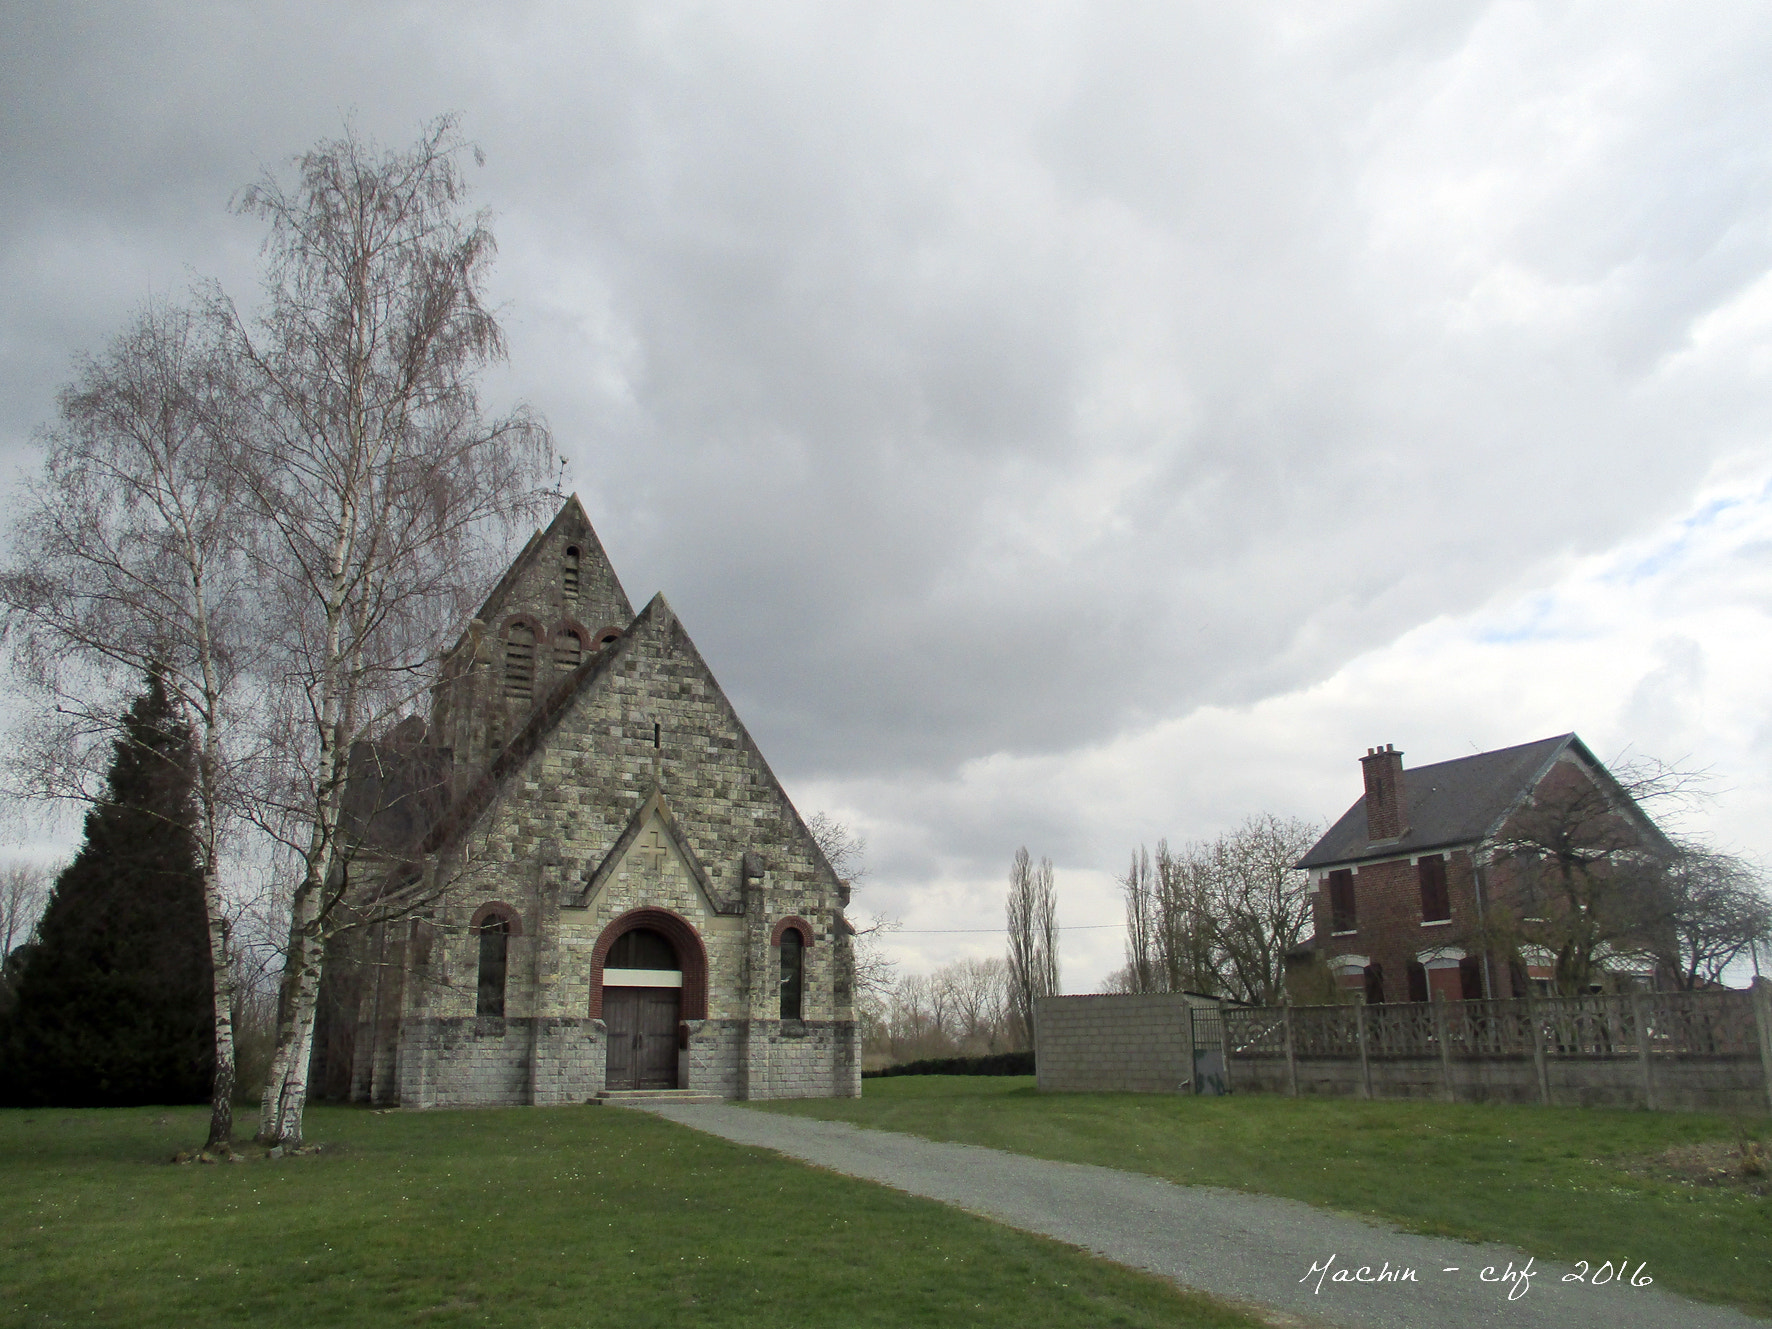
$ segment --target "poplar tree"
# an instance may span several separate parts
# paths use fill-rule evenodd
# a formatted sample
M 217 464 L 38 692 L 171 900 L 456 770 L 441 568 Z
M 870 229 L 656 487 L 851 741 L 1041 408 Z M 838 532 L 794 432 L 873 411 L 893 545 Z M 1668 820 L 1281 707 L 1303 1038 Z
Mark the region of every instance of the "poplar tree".
M 1056 894 L 1051 859 L 1043 857 L 1036 867 L 1025 846 L 1019 848 L 1012 865 L 1006 910 L 1008 939 L 1007 967 L 1014 1016 L 1023 1048 L 1033 1048 L 1035 1004 L 1040 997 L 1058 994 L 1060 983 L 1056 915 Z

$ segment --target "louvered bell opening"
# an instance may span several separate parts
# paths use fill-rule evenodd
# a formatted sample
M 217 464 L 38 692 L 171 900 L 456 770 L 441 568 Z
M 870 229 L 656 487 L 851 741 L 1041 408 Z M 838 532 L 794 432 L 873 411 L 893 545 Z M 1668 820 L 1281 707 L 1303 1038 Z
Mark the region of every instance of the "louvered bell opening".
M 555 636 L 553 647 L 555 664 L 558 669 L 565 670 L 576 669 L 582 661 L 584 654 L 583 645 L 579 636 L 573 632 L 563 632 Z
M 580 556 L 577 546 L 569 546 L 565 553 L 562 569 L 562 586 L 565 599 L 569 602 L 576 602 L 579 595 L 579 568 Z
M 505 693 L 508 698 L 528 700 L 533 694 L 535 662 L 535 633 L 524 625 L 514 625 L 507 636 L 505 656 Z

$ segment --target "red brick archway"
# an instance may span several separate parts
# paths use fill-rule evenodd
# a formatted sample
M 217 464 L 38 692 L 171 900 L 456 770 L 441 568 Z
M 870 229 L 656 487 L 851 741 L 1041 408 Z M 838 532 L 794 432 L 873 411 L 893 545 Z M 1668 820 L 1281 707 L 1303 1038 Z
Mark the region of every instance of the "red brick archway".
M 521 915 L 514 907 L 502 901 L 492 901 L 481 905 L 473 914 L 470 921 L 470 928 L 477 931 L 481 925 L 491 918 L 502 918 L 508 922 L 510 929 L 509 936 L 518 937 L 523 936 Z
M 680 1018 L 684 1020 L 707 1019 L 707 960 L 705 948 L 697 932 L 687 920 L 668 909 L 649 907 L 629 911 L 611 922 L 600 935 L 592 952 L 589 1013 L 591 1018 L 602 1018 L 604 966 L 607 956 L 615 941 L 628 932 L 643 928 L 655 930 L 670 940 L 681 965 L 682 979 Z
M 803 946 L 809 949 L 813 946 L 814 936 L 812 926 L 803 918 L 796 916 L 790 916 L 780 920 L 774 927 L 770 941 L 770 946 L 778 946 L 786 932 L 791 929 L 799 932 Z

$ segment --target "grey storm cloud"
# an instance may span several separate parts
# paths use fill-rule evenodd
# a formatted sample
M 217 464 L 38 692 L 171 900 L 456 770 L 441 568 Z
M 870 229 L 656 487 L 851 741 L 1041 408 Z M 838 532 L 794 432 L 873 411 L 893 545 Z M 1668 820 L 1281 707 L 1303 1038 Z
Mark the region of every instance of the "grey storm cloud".
M 0 432 L 20 463 L 70 364 L 150 293 L 175 294 L 200 273 L 249 294 L 256 233 L 225 210 L 230 192 L 343 123 L 395 143 L 447 108 L 487 153 L 476 197 L 495 212 L 511 359 L 491 388 L 542 410 L 631 593 L 665 589 L 778 768 L 791 779 L 937 778 L 982 755 L 1061 752 L 1208 704 L 1245 704 L 1325 678 L 1357 652 L 1522 582 L 1561 557 L 1604 548 L 1677 508 L 1720 455 L 1765 436 L 1768 404 L 1745 347 L 1695 338 L 1707 319 L 1764 280 L 1772 257 L 1768 19 L 1758 6 L 1297 6 L 646 5 L 12 7 L 0 24 L 7 173 L 0 185 Z

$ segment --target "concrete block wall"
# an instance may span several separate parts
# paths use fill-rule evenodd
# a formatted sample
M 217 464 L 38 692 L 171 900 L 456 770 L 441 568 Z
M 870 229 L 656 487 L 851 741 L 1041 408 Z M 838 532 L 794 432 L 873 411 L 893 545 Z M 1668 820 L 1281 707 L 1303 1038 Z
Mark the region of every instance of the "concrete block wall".
M 1042 1091 L 1069 1092 L 1106 1091 L 1188 1093 L 1193 1091 L 1193 1046 L 1191 1010 L 1200 1001 L 1181 994 L 1050 996 L 1035 1003 L 1035 1052 L 1037 1084 Z

